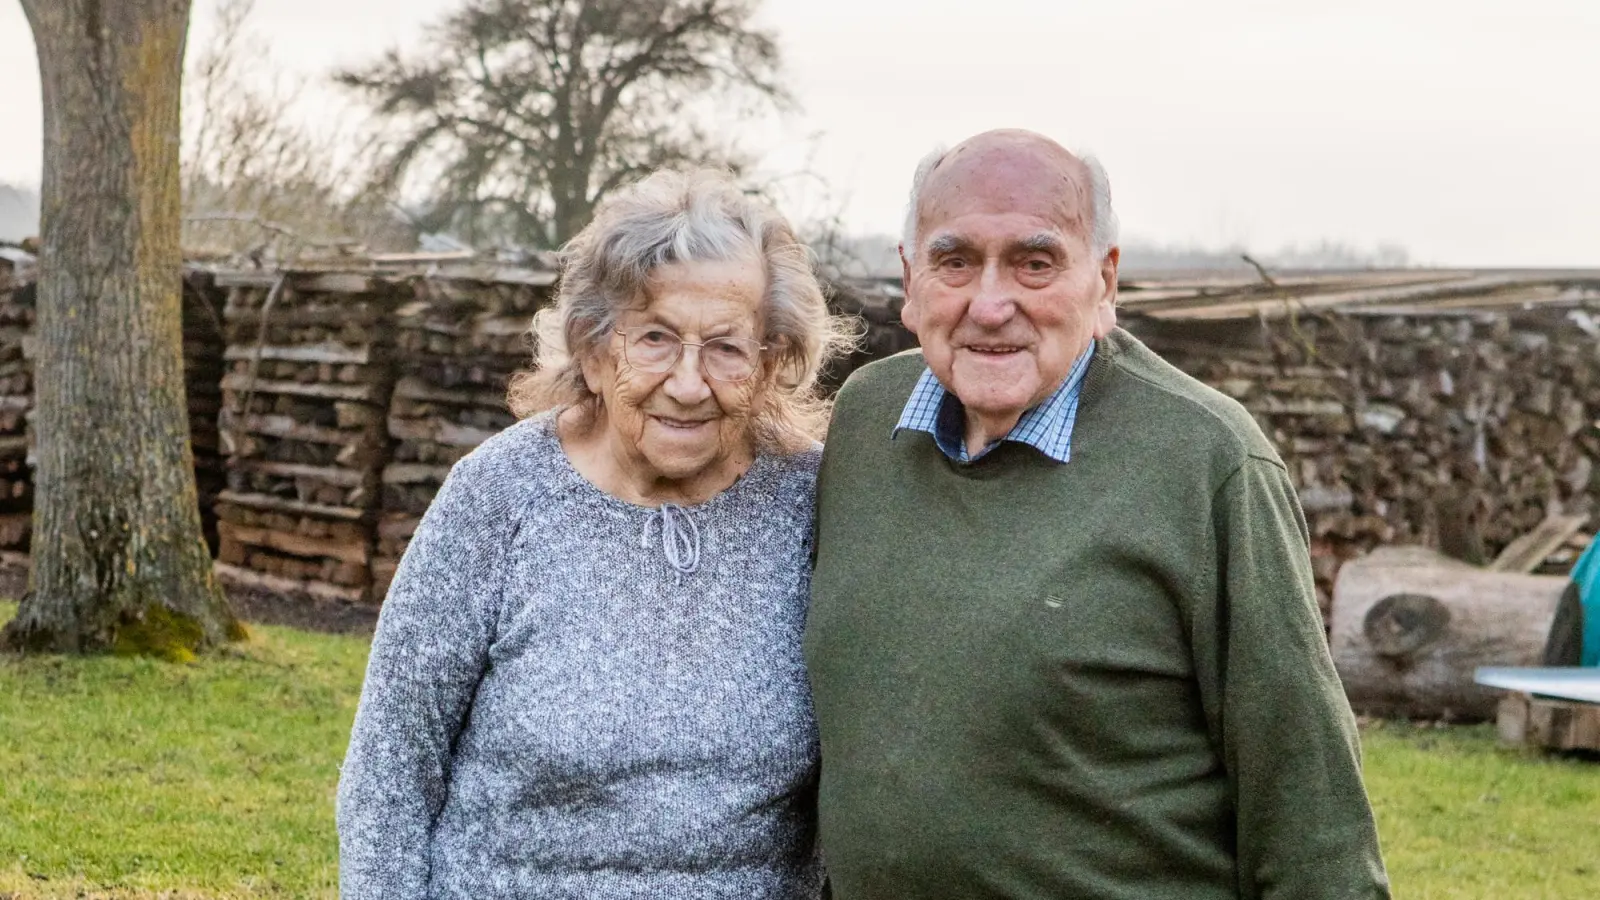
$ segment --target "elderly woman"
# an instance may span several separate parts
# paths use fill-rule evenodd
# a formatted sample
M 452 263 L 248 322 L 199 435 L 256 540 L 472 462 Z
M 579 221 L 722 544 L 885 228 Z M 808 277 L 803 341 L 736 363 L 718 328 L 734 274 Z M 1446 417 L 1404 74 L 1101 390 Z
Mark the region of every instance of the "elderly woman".
M 808 594 L 813 487 L 824 408 L 814 388 L 819 368 L 841 343 L 801 244 L 782 218 L 717 174 L 658 173 L 601 206 L 593 223 L 567 246 L 558 302 L 537 319 L 537 369 L 512 384 L 512 406 L 523 419 L 456 464 L 409 547 L 382 611 L 338 794 L 342 897 L 350 898 L 810 898 L 819 890 L 813 826 L 817 741 L 800 646 Z

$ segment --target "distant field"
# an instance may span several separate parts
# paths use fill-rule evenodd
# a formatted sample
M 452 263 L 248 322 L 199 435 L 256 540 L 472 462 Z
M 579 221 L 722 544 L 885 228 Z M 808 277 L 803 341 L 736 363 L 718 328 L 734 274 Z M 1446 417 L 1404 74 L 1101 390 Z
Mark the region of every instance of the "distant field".
M 365 662 L 365 640 L 257 626 L 249 644 L 193 667 L 130 659 L 21 658 L 0 655 L 0 900 L 44 898 L 287 898 L 336 896 L 336 851 L 332 817 L 333 793 Z M 1600 872 L 1600 764 L 1499 750 L 1488 727 L 1433 729 L 1381 723 L 1364 730 L 1367 773 L 1397 897 L 1418 900 L 1586 900 L 1596 895 Z M 0 604 L 0 623 L 15 610 Z

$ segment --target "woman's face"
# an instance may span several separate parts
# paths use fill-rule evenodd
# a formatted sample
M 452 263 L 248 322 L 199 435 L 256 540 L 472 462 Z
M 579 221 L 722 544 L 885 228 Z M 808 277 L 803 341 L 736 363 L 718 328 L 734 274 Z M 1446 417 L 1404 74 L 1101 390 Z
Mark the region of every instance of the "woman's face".
M 603 425 L 618 461 L 635 470 L 630 475 L 646 483 L 714 481 L 735 477 L 754 451 L 750 425 L 761 406 L 769 368 L 758 358 L 756 372 L 743 381 L 732 382 L 708 377 L 701 357 L 708 352 L 729 353 L 729 346 L 708 349 L 685 345 L 675 363 L 665 372 L 645 371 L 647 353 L 627 351 L 629 337 L 613 332 L 605 345 L 582 366 L 588 386 L 603 399 Z M 616 328 L 657 344 L 674 334 L 684 342 L 700 343 L 726 337 L 758 342 L 761 336 L 760 315 L 766 288 L 765 268 L 757 258 L 733 261 L 677 263 L 659 267 L 652 278 L 644 306 L 623 311 Z

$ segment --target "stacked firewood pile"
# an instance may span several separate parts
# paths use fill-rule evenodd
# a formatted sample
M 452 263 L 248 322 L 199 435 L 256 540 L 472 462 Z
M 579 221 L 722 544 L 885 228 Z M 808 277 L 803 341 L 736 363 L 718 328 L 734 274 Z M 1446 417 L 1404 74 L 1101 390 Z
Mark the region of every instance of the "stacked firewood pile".
M 217 552 L 216 501 L 226 482 L 226 473 L 221 453 L 218 424 L 222 400 L 220 384 L 225 372 L 225 331 L 222 319 L 225 293 L 216 288 L 213 275 L 203 270 L 192 269 L 185 272 L 183 282 L 182 329 L 187 408 L 198 498 L 204 536 L 213 553 Z
M 393 384 L 392 318 L 400 293 L 392 281 L 360 274 L 312 273 L 277 275 L 219 274 L 217 284 L 230 289 L 224 313 L 228 370 L 222 380 L 223 412 L 219 423 L 221 442 L 227 461 L 227 487 L 218 497 L 219 573 L 238 584 L 284 593 L 355 602 L 370 599 L 373 528 L 380 506 L 380 479 L 388 454 L 385 420 Z
M 33 258 L 22 251 L 0 247 L 0 555 L 12 555 L 2 561 L 8 563 L 26 553 L 31 529 L 32 501 L 32 481 L 28 461 L 27 415 L 33 406 L 32 366 L 24 345 L 34 323 L 35 295 Z
M 831 391 L 838 388 L 852 371 L 865 364 L 917 346 L 916 338 L 901 325 L 900 318 L 903 296 L 898 283 L 884 280 L 857 279 L 849 281 L 837 281 L 829 285 L 828 305 L 833 314 L 850 318 L 860 339 L 852 353 L 837 362 L 822 374 L 821 382 Z
M 1394 272 L 1220 285 L 1211 280 L 1124 285 L 1124 323 L 1169 361 L 1245 404 L 1277 445 L 1298 487 L 1312 529 L 1319 587 L 1327 594 L 1340 563 L 1383 543 L 1417 542 L 1485 560 L 1554 513 L 1590 517 L 1572 545 L 1582 545 L 1600 521 L 1600 281 L 1578 283 L 1559 273 L 1535 278 L 1477 273 Z M 504 402 L 507 379 L 529 363 L 529 320 L 551 297 L 554 269 L 546 263 L 526 268 L 479 260 L 392 259 L 343 262 L 327 271 L 190 273 L 184 321 L 191 418 L 203 506 L 215 512 L 219 573 L 246 586 L 350 602 L 381 601 L 394 567 L 452 463 L 513 420 Z M 0 551 L 25 547 L 30 504 L 24 417 L 33 404 L 22 339 L 32 320 L 31 271 L 0 250 Z M 864 325 L 863 349 L 825 377 L 834 386 L 856 366 L 915 345 L 899 323 L 900 293 L 890 281 L 835 284 L 830 305 Z M 1556 571 L 1569 551 L 1558 549 L 1548 570 Z M 214 452 L 226 461 L 217 484 Z
M 1266 320 L 1135 321 L 1132 326 L 1166 359 L 1245 404 L 1276 444 L 1291 470 L 1311 527 L 1319 586 L 1326 602 L 1338 565 L 1381 544 L 1414 543 L 1442 548 L 1458 558 L 1485 563 L 1512 541 L 1555 513 L 1588 517 L 1591 530 L 1600 518 L 1600 307 L 1554 305 L 1513 310 L 1348 310 Z M 1561 571 L 1588 536 L 1581 534 L 1551 558 L 1549 571 Z
M 393 439 L 392 459 L 383 472 L 383 500 L 373 572 L 375 597 L 383 595 L 417 526 L 452 465 L 474 447 L 515 421 L 506 404 L 506 390 L 511 376 L 527 366 L 532 349 L 527 333 L 535 310 L 550 303 L 554 272 L 530 271 L 515 274 L 502 273 L 503 281 L 491 282 L 461 278 L 425 278 L 414 281 L 415 299 L 399 309 L 396 320 L 397 364 L 404 374 L 397 380 L 387 418 L 388 435 Z

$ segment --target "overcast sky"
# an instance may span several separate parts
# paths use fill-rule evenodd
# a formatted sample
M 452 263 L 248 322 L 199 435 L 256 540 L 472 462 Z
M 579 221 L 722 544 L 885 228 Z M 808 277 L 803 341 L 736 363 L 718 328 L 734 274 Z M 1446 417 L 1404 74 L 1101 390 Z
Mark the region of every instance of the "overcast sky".
M 1369 247 L 1381 241 L 1402 244 L 1417 261 L 1443 265 L 1600 265 L 1600 0 L 1066 0 L 766 0 L 761 19 L 779 34 L 802 112 L 754 137 L 771 171 L 810 166 L 827 179 L 853 231 L 895 232 L 910 171 L 926 150 L 990 127 L 1025 126 L 1099 156 L 1110 172 L 1125 237 L 1213 246 L 1236 241 L 1264 251 L 1325 238 Z M 285 70 L 312 76 L 415 38 L 452 0 L 258 0 L 256 21 Z M 38 80 L 28 26 L 16 0 L 0 0 L 0 180 L 37 182 L 40 160 Z M 197 0 L 191 43 L 209 33 L 211 0 Z M 813 215 L 829 204 L 815 197 L 796 200 L 796 215 Z

